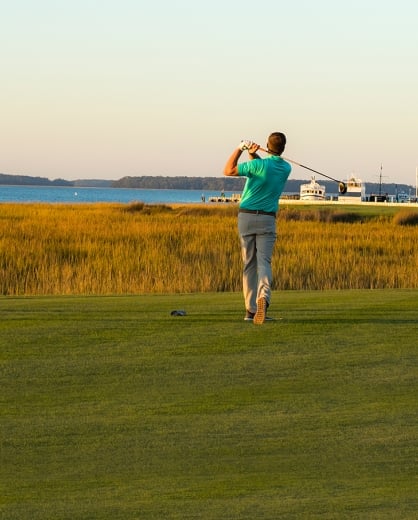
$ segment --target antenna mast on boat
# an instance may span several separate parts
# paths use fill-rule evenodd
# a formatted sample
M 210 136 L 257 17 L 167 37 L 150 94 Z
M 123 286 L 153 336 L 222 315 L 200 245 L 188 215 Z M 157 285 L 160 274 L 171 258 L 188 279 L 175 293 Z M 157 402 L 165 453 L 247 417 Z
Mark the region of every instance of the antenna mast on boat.
M 415 190 L 415 194 L 416 202 L 418 202 L 418 165 L 416 168 L 416 179 Z
M 379 196 L 381 195 L 382 183 L 382 167 L 383 169 L 382 163 L 380 169 L 379 186 Z

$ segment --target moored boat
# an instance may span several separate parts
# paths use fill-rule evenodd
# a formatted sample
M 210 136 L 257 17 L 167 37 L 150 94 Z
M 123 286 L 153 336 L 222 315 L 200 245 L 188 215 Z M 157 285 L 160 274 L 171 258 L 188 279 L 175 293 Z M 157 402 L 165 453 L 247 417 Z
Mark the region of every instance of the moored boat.
M 302 184 L 300 187 L 300 200 L 309 201 L 325 201 L 325 196 L 326 190 L 324 185 L 320 185 L 316 180 L 314 175 L 313 177 L 312 175 L 310 183 Z

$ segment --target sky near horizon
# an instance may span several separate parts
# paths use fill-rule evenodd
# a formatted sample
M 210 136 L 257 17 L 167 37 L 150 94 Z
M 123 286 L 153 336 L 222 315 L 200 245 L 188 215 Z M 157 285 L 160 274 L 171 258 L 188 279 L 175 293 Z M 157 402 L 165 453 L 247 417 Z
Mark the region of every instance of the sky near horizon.
M 414 0 L 315 0 L 266 0 L 257 4 L 246 0 L 200 2 L 196 0 L 55 0 L 0 0 L 0 59 L 1 67 L 0 124 L 0 173 L 68 179 L 118 179 L 125 176 L 159 175 L 170 176 L 222 176 L 224 164 L 241 139 L 251 139 L 264 146 L 269 132 L 283 131 L 288 140 L 285 156 L 342 180 L 353 174 L 369 182 L 378 182 L 382 165 L 383 182 L 415 184 L 418 161 L 418 2 Z M 308 179 L 311 173 L 295 165 L 291 178 Z

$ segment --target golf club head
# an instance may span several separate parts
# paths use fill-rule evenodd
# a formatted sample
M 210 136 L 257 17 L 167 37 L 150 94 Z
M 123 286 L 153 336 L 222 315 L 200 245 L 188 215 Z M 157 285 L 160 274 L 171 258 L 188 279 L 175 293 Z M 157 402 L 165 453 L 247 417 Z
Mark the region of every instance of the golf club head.
M 343 182 L 339 182 L 338 189 L 339 187 L 339 193 L 343 195 L 344 194 L 347 192 L 347 187 L 345 183 Z

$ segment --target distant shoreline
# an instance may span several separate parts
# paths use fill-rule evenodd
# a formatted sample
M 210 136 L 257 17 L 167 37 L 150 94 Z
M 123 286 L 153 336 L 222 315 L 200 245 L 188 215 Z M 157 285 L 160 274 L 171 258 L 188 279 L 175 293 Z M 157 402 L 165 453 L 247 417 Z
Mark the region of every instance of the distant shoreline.
M 123 177 L 118 180 L 92 179 L 80 179 L 72 181 L 61 179 L 49 180 L 48 178 L 6 174 L 0 173 L 0 186 L 28 186 L 90 188 L 119 188 L 142 189 L 175 189 L 188 190 L 241 192 L 245 182 L 244 178 L 219 177 L 153 176 Z M 381 192 L 391 194 L 401 191 L 408 193 L 409 189 L 415 191 L 415 186 L 405 184 L 387 183 L 382 184 L 365 182 L 367 193 L 374 193 Z M 288 179 L 285 192 L 292 193 L 299 193 L 300 185 L 307 182 L 306 179 Z M 325 185 L 327 193 L 337 192 L 335 182 L 321 180 L 321 184 Z

